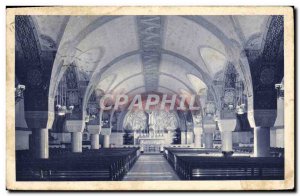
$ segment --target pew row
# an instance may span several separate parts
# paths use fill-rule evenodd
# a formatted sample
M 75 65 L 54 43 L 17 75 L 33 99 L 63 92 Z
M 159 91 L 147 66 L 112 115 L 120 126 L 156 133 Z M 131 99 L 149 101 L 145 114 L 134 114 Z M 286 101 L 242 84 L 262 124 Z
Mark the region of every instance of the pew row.
M 164 152 L 165 157 L 178 175 L 182 180 L 280 180 L 284 179 L 284 157 L 257 157 L 243 156 L 245 157 L 237 156 L 230 157 L 216 156 L 209 156 L 209 150 L 193 149 L 175 149 L 167 148 Z M 211 153 L 216 153 L 216 151 L 212 149 Z
M 134 164 L 139 155 L 139 148 L 111 148 L 113 149 L 86 150 L 81 153 L 74 153 L 61 149 L 52 149 L 50 152 L 50 159 L 33 159 L 29 152 L 21 152 L 17 153 L 16 170 L 16 180 L 19 181 L 110 181 L 121 180 Z

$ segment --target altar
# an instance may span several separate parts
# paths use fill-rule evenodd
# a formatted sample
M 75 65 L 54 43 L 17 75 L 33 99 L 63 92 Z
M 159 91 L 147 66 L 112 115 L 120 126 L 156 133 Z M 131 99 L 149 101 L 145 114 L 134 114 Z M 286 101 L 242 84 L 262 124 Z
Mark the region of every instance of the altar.
M 152 138 L 148 136 L 140 136 L 138 139 L 140 147 L 141 147 L 141 151 L 143 151 L 145 153 L 158 153 L 163 151 L 163 149 L 165 142 L 165 138 L 163 136 L 159 137 L 156 137 Z
M 148 115 L 148 131 L 147 133 L 143 133 L 138 136 L 137 141 L 140 146 L 142 152 L 147 153 L 159 153 L 163 151 L 163 148 L 166 142 L 167 141 L 165 141 L 168 135 L 169 134 L 164 134 L 164 132 L 156 129 L 156 122 L 154 118 L 154 116 L 152 112 L 149 112 Z

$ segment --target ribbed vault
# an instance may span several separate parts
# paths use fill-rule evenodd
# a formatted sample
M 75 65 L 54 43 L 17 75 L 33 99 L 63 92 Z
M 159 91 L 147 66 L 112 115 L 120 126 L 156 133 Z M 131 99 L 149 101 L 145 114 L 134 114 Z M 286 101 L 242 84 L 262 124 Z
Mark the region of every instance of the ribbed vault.
M 251 77 L 248 64 L 243 55 L 244 48 L 249 47 L 249 40 L 263 43 L 263 37 L 267 30 L 268 16 L 137 16 L 71 16 L 67 17 L 59 16 L 48 17 L 38 16 L 32 16 L 38 36 L 42 43 L 41 50 L 57 50 L 53 65 L 49 93 L 49 110 L 53 110 L 51 98 L 55 95 L 58 83 L 68 65 L 72 63 L 76 64 L 79 82 L 83 96 L 83 107 L 86 107 L 89 98 L 95 89 L 101 90 L 106 93 L 125 92 L 130 94 L 154 91 L 162 93 L 176 93 L 180 94 L 183 90 L 187 92 L 197 94 L 206 92 L 209 88 L 218 107 L 221 93 L 214 81 L 224 73 L 224 69 L 229 62 L 233 64 L 246 84 L 247 91 L 251 96 Z M 22 50 L 19 45 L 17 50 Z M 244 25 L 248 23 L 252 25 Z

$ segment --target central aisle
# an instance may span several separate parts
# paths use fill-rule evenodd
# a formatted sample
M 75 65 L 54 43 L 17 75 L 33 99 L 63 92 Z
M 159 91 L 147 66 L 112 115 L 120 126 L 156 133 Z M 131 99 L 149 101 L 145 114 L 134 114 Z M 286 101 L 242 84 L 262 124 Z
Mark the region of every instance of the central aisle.
M 142 155 L 139 157 L 137 161 L 132 168 L 123 179 L 125 181 L 148 181 L 169 180 L 179 180 L 179 178 L 162 154 L 158 154 L 160 155 Z

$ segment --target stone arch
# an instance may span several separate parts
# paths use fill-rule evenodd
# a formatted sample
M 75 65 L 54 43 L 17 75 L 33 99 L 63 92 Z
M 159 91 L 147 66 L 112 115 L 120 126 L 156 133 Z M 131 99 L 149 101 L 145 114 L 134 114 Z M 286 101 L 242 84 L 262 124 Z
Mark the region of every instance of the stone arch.
M 281 82 L 283 77 L 284 71 L 284 64 L 283 43 L 284 21 L 283 16 L 273 16 L 269 18 L 269 25 L 264 34 L 265 40 L 264 46 L 262 47 L 260 52 L 249 50 L 247 52 L 247 56 L 249 57 L 249 61 L 251 70 L 251 74 L 253 78 L 253 89 L 254 95 L 248 101 L 248 106 L 249 110 L 248 115 L 249 122 L 252 127 L 273 127 L 276 119 L 277 113 L 277 92 L 275 88 L 275 84 Z
M 83 30 L 78 33 L 72 41 L 66 43 L 62 46 L 60 46 L 58 50 L 60 52 L 56 54 L 51 75 L 51 80 L 55 81 L 60 80 L 66 70 L 66 66 L 67 66 L 73 62 L 73 59 L 67 59 L 59 53 L 63 52 L 70 54 L 71 57 L 76 51 L 76 47 L 86 36 L 102 26 L 104 24 L 121 16 L 102 16 L 104 17 L 100 17 L 91 23 Z M 49 87 L 49 110 L 51 110 L 51 105 L 54 105 L 53 100 L 52 100 L 57 88 L 57 84 L 55 83 L 51 83 Z M 67 26 L 69 21 L 68 20 L 65 24 L 64 30 Z
M 230 39 L 224 34 L 222 30 L 218 28 L 218 27 L 207 20 L 202 16 L 181 16 L 189 20 L 190 20 L 201 26 L 205 28 L 210 32 L 224 44 L 226 53 L 226 58 L 232 63 L 236 66 L 237 69 L 240 74 L 243 75 L 247 88 L 247 92 L 249 96 L 252 96 L 252 83 L 249 65 L 248 61 L 243 51 L 243 49 L 241 49 L 239 45 L 235 44 L 235 42 Z M 216 104 L 219 105 L 221 104 Z
M 51 74 L 51 66 L 54 59 L 48 59 L 45 62 L 41 49 L 40 42 L 37 31 L 38 27 L 34 22 L 31 16 L 19 15 L 15 17 L 15 23 L 16 39 L 17 45 L 21 48 L 22 52 L 16 59 L 16 75 L 19 79 L 26 87 L 26 91 L 24 92 L 25 114 L 26 120 L 29 127 L 36 127 L 51 128 L 54 116 L 53 112 L 49 112 L 48 107 L 48 97 Z M 36 113 L 37 117 L 33 117 Z
M 265 41 L 263 47 L 259 51 L 250 49 L 246 51 L 250 64 L 253 86 L 254 96 L 248 101 L 250 110 L 261 108 L 268 109 L 276 109 L 276 102 L 271 100 L 276 96 L 275 83 L 281 82 L 284 73 L 283 68 L 284 61 L 283 56 L 283 16 L 272 16 L 269 20 L 269 25 L 265 32 L 263 37 Z M 269 97 L 269 99 L 260 99 L 260 101 L 255 101 L 258 97 L 262 96 L 262 93 L 268 93 L 263 95 Z M 268 86 L 270 90 L 266 91 Z
M 65 95 L 60 95 L 55 92 L 55 96 L 53 98 L 53 107 L 50 111 L 55 111 L 54 117 L 54 121 L 52 127 L 53 130 L 57 129 L 61 130 L 58 132 L 70 131 L 69 129 L 68 131 L 67 121 L 72 120 L 85 120 L 81 118 L 83 114 L 82 107 L 82 96 L 80 92 L 80 84 L 79 84 L 77 68 L 75 64 L 73 64 L 69 66 L 68 67 L 64 73 L 63 76 L 60 81 L 56 81 L 58 86 L 63 85 L 65 89 Z M 69 106 L 73 106 L 74 108 L 71 113 L 67 113 L 63 116 L 59 116 L 56 112 L 57 109 L 56 106 L 58 103 L 58 99 L 63 100 L 64 100 L 67 107 Z M 62 81 L 62 78 L 64 78 L 64 81 Z M 82 126 L 82 132 L 83 130 L 84 126 L 83 128 Z M 59 88 L 56 89 L 59 90 Z

